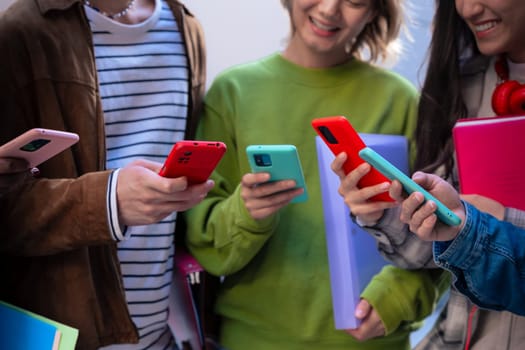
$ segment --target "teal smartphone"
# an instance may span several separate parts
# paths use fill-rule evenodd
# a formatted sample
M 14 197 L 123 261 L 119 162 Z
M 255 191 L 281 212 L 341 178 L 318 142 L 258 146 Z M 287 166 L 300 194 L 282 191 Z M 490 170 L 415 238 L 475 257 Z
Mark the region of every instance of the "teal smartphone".
M 291 203 L 297 203 L 306 201 L 308 197 L 304 176 L 299 156 L 295 145 L 251 145 L 246 148 L 246 151 L 251 169 L 253 173 L 268 172 L 271 177 L 270 181 L 276 181 L 294 179 L 298 188 L 303 188 L 304 192 L 300 195 L 292 199 Z
M 436 198 L 389 162 L 371 148 L 366 147 L 359 151 L 359 156 L 388 178 L 391 180 L 398 180 L 402 185 L 404 189 L 407 193 L 418 192 L 422 193 L 426 201 L 427 200 L 431 200 L 437 204 L 436 214 L 439 220 L 450 226 L 455 226 L 461 224 L 461 219 Z

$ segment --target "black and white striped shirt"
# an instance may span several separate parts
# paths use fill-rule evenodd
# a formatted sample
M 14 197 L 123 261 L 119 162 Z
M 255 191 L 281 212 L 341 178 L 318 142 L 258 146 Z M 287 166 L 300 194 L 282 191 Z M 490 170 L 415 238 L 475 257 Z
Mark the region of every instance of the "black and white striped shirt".
M 93 34 L 97 69 L 105 121 L 107 156 L 107 169 L 120 168 L 137 159 L 147 159 L 162 163 L 168 154 L 174 142 L 184 138 L 188 105 L 188 70 L 183 41 L 172 13 L 165 2 L 157 0 L 154 15 L 139 25 L 123 25 L 113 21 L 86 6 L 86 10 Z M 140 335 L 140 344 L 108 346 L 103 349 L 124 349 L 128 350 L 149 349 L 172 349 L 173 339 L 166 322 L 168 315 L 168 300 L 173 270 L 175 213 L 164 219 L 158 224 L 128 227 L 124 235 L 119 228 L 115 202 L 115 178 L 113 177 L 112 196 L 113 200 L 111 212 L 115 238 L 118 242 L 118 254 L 124 278 L 124 285 L 129 309 Z

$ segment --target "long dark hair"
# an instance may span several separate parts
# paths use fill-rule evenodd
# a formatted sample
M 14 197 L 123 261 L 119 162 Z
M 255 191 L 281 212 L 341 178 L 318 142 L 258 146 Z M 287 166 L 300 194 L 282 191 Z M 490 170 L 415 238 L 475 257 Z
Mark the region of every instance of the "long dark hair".
M 455 2 L 450 0 L 436 0 L 436 10 L 433 22 L 433 33 L 429 50 L 427 74 L 422 88 L 420 102 L 418 110 L 418 121 L 416 129 L 416 136 L 417 154 L 415 162 L 415 169 L 433 172 L 441 166 L 445 165 L 443 177 L 450 176 L 453 166 L 453 157 L 452 128 L 457 119 L 467 117 L 467 110 L 461 92 L 461 81 L 460 76 L 461 62 L 469 56 L 480 54 L 472 33 L 455 9 Z

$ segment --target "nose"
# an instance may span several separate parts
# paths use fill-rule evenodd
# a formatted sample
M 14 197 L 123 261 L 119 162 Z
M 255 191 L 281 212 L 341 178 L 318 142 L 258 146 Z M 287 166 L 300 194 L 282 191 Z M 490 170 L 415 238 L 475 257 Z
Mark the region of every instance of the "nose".
M 324 16 L 328 17 L 332 17 L 336 15 L 339 11 L 340 4 L 341 0 L 320 0 L 318 6 L 319 12 Z
M 480 14 L 483 10 L 483 6 L 480 2 L 479 0 L 455 0 L 456 9 L 458 13 L 461 17 L 466 19 L 468 18 L 472 18 Z

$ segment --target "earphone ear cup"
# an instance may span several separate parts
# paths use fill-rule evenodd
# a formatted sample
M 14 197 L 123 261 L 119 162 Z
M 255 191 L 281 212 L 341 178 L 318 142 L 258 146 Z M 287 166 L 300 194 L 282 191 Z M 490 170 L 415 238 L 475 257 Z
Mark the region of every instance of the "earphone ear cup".
M 525 85 L 520 85 L 519 87 L 512 92 L 510 97 L 509 104 L 510 113 L 514 115 L 525 115 Z
M 494 91 L 492 98 L 492 107 L 494 111 L 497 115 L 507 115 L 511 113 L 510 106 L 510 97 L 514 90 L 521 88 L 519 82 L 513 80 L 505 81 L 499 84 Z

